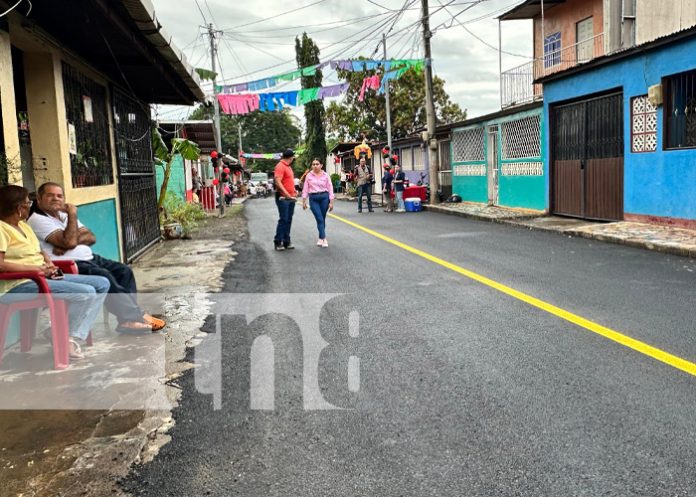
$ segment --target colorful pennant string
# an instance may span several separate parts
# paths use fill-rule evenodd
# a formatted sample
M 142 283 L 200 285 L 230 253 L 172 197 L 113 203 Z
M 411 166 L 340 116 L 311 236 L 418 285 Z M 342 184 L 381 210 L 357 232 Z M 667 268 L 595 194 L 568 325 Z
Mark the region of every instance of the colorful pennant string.
M 401 59 L 379 60 L 352 60 L 333 60 L 323 63 L 303 68 L 271 77 L 249 82 L 226 85 L 216 85 L 217 93 L 236 93 L 246 91 L 258 91 L 276 86 L 280 82 L 284 82 L 296 80 L 304 76 L 314 76 L 316 72 L 324 67 L 329 66 L 333 69 L 353 72 L 377 69 L 381 67 L 386 71 L 397 68 L 406 67 L 408 68 L 415 67 L 423 68 L 424 60 L 420 59 Z

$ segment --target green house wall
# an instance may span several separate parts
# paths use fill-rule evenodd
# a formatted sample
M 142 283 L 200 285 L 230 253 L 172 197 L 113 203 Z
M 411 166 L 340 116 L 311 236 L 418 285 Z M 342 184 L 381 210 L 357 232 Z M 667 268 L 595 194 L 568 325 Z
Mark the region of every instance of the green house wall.
M 167 187 L 167 191 L 186 201 L 186 188 L 185 177 L 184 160 L 180 155 L 176 155 L 172 162 L 172 167 Z M 164 178 L 164 167 L 155 166 L 157 186 L 157 194 L 159 199 L 159 194 Z

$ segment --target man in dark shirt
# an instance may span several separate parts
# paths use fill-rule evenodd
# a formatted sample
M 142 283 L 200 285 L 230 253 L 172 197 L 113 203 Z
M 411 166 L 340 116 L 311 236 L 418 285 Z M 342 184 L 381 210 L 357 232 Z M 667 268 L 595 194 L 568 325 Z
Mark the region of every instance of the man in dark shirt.
M 396 199 L 397 203 L 397 207 L 396 212 L 405 212 L 405 206 L 403 198 L 403 195 L 405 187 L 404 185 L 405 181 L 405 173 L 401 172 L 401 167 L 397 164 L 395 167 L 395 172 L 393 181 Z

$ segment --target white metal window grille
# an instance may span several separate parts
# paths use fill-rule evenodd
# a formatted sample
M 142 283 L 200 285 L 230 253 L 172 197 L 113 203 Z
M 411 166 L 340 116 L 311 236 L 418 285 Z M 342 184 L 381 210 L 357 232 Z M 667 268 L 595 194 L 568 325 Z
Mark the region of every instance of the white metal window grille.
M 655 152 L 657 148 L 657 109 L 649 101 L 647 95 L 641 95 L 633 98 L 631 102 L 631 121 L 632 125 L 631 130 L 631 149 L 633 153 Z
M 543 164 L 539 162 L 523 162 L 521 163 L 502 163 L 502 175 L 507 176 L 543 176 Z
M 425 170 L 424 149 L 420 147 L 414 147 L 413 150 L 414 161 L 413 166 L 414 170 Z
M 557 32 L 545 37 L 544 42 L 544 67 L 547 68 L 560 64 L 561 60 L 561 32 Z
M 485 160 L 484 145 L 484 128 L 475 128 L 473 129 L 454 131 L 452 139 L 452 151 L 453 155 L 452 162 L 480 161 Z
M 454 176 L 486 176 L 486 166 L 482 164 L 480 165 L 458 165 L 454 166 Z
M 502 153 L 503 159 L 511 159 L 534 158 L 541 156 L 541 141 L 540 118 L 539 114 L 517 120 L 506 122 L 502 124 Z
M 409 148 L 402 148 L 400 152 L 400 156 L 401 164 L 403 170 L 413 170 L 413 155 L 412 150 L 409 146 Z

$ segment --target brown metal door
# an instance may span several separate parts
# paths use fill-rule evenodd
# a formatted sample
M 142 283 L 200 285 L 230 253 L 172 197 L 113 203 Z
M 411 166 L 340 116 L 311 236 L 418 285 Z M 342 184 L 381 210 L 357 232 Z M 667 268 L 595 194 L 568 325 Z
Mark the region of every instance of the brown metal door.
M 623 122 L 622 93 L 615 93 L 574 103 L 554 107 L 552 111 L 553 121 L 552 140 L 552 212 L 556 214 L 600 220 L 623 220 Z

